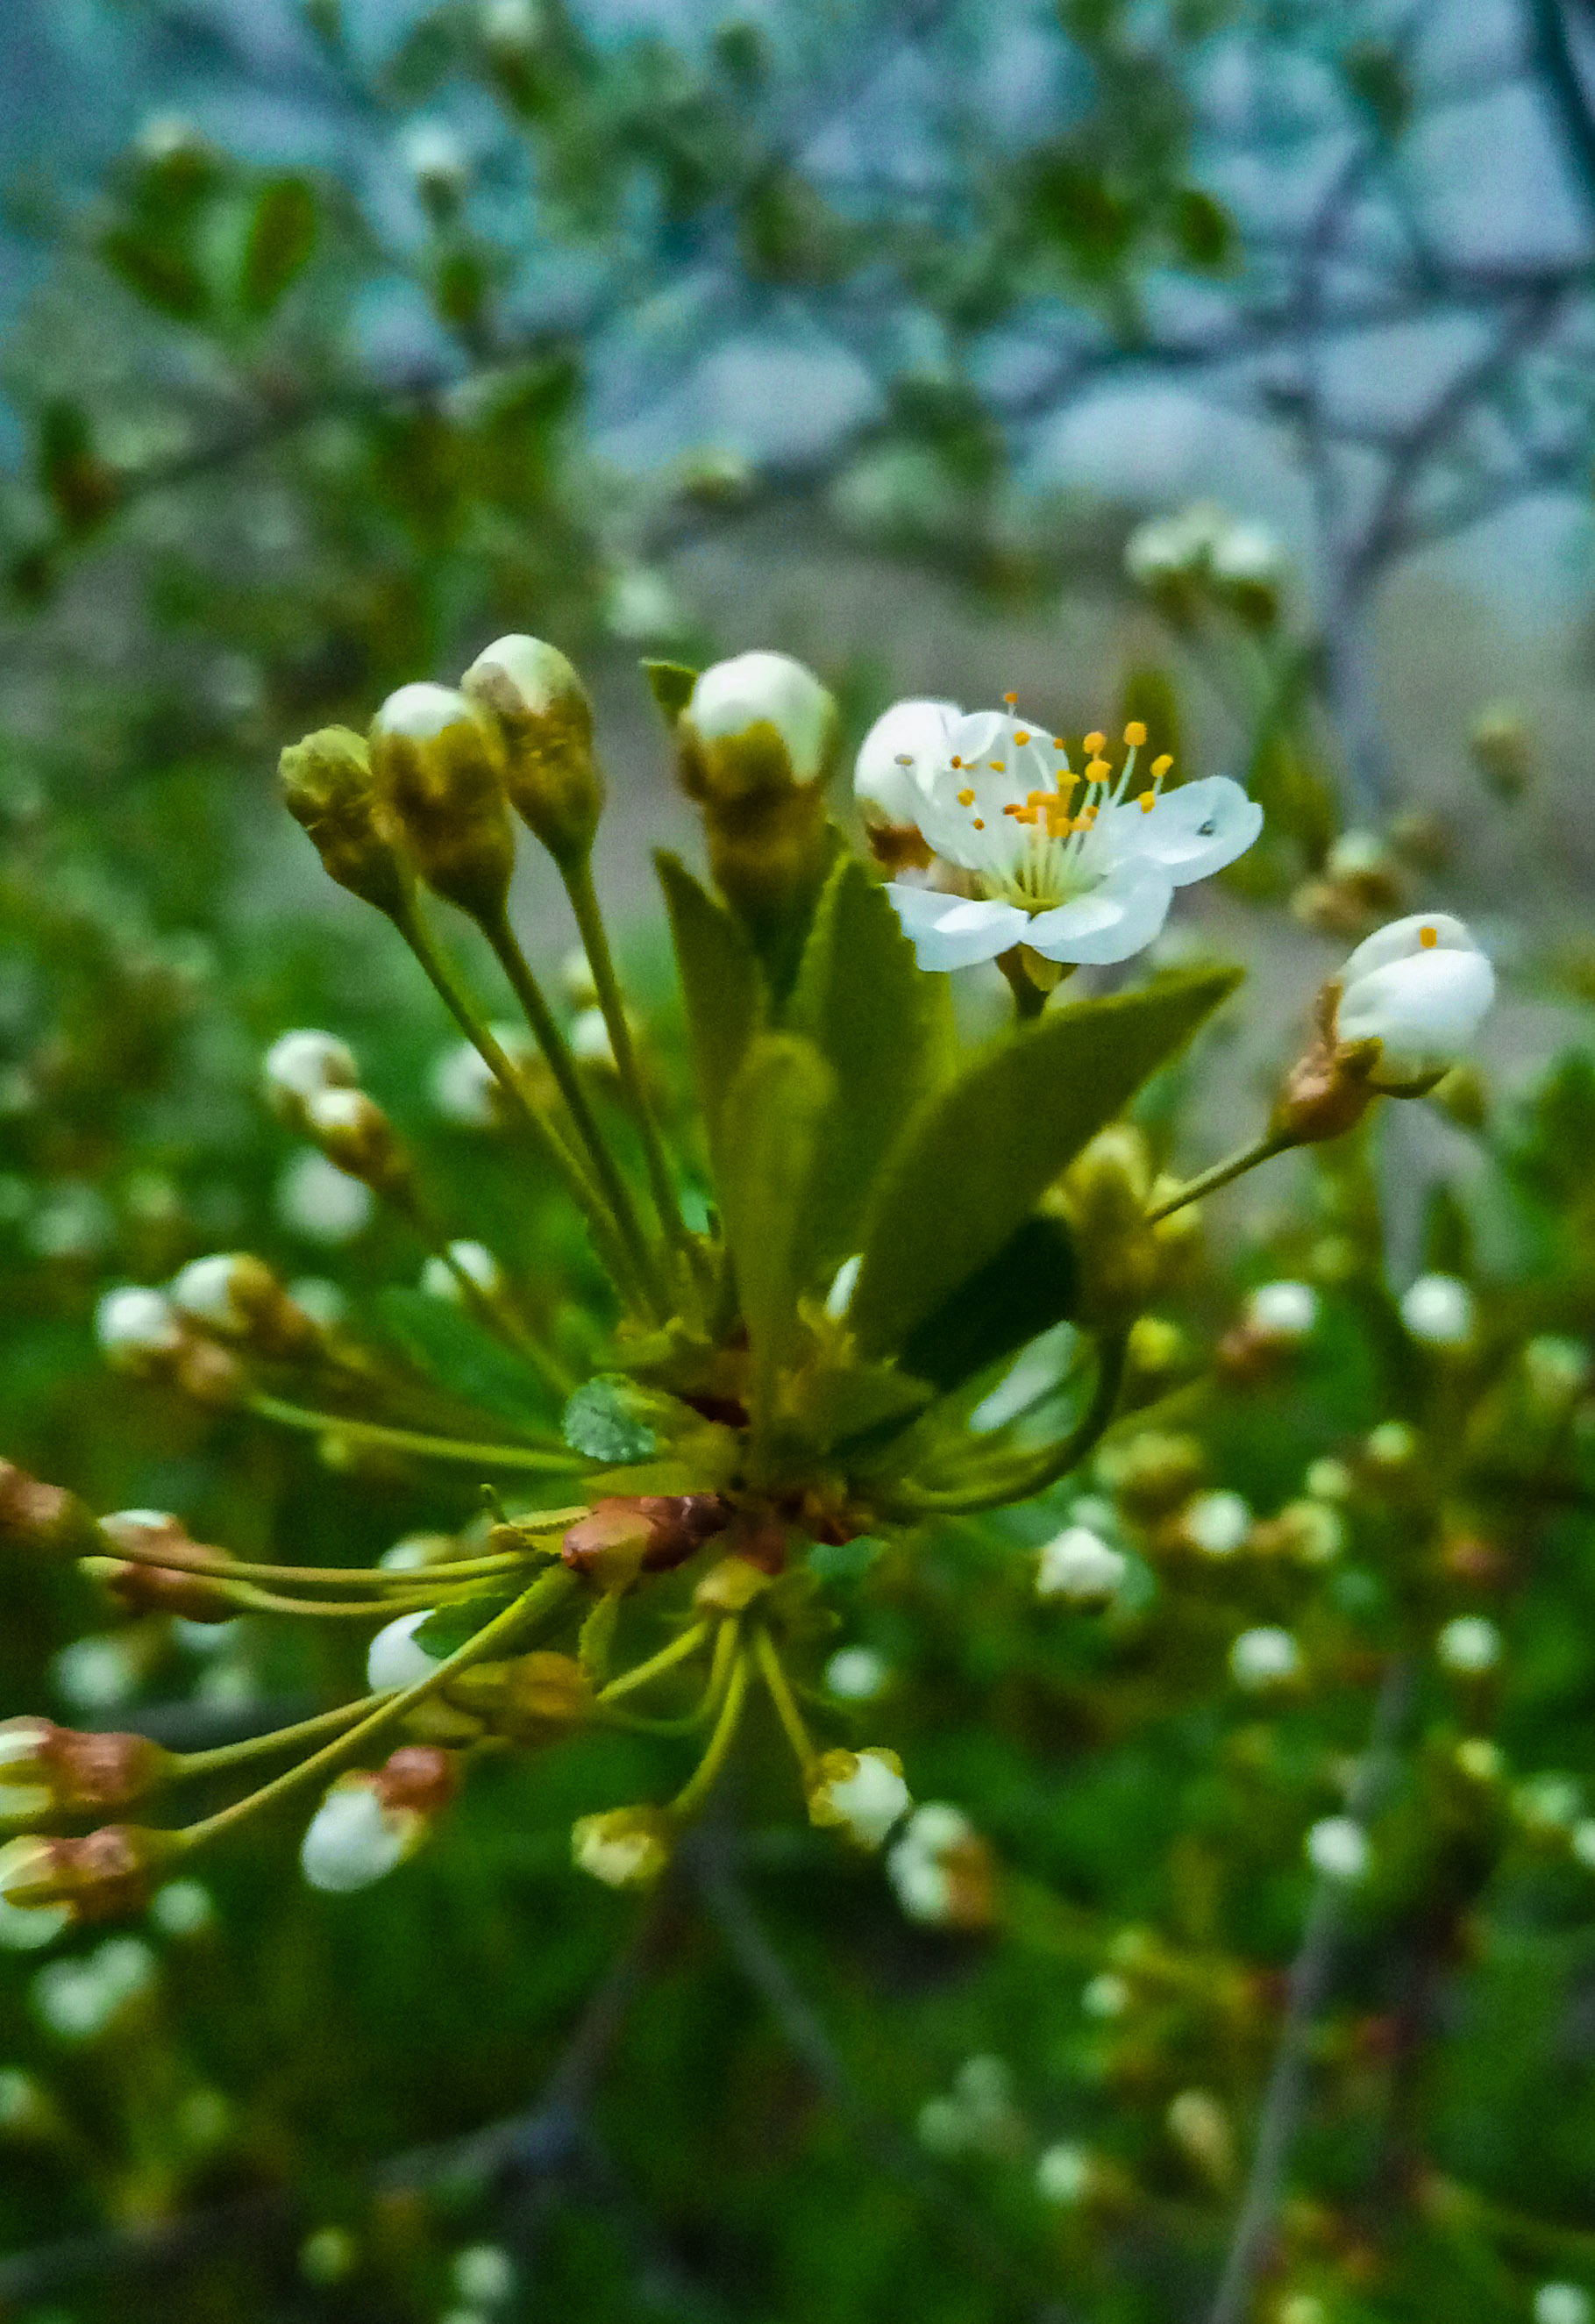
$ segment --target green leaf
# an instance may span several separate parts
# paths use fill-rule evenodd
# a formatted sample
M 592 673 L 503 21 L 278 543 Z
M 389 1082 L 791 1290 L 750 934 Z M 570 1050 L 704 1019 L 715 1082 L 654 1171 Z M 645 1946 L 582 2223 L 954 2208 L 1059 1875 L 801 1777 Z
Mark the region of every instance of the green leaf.
M 667 724 L 672 729 L 689 700 L 699 673 L 688 666 L 662 659 L 643 659 L 640 665 L 656 704 Z
M 1173 237 L 1181 257 L 1193 268 L 1206 273 L 1222 272 L 1233 263 L 1238 241 L 1232 219 L 1213 197 L 1199 188 L 1185 188 L 1176 194 L 1173 202 L 1171 222 Z
M 509 1607 L 518 1591 L 507 1590 L 484 1591 L 438 1609 L 411 1634 L 414 1642 L 429 1656 L 440 1663 L 455 1653 L 491 1620 Z
M 131 228 L 109 231 L 98 244 L 102 259 L 145 304 L 177 319 L 189 321 L 198 318 L 209 305 L 209 291 L 201 272 L 186 253 L 168 243 Z
M 1063 1221 L 1032 1214 L 994 1256 L 979 1268 L 908 1333 L 901 1348 L 901 1362 L 908 1373 L 945 1391 L 1075 1314 L 1079 1292 L 1079 1268 L 1073 1240 Z
M 811 1183 L 806 1246 L 817 1262 L 838 1263 L 857 1247 L 858 1230 L 874 1179 L 914 1106 L 927 1094 L 951 1049 L 950 979 L 923 974 L 883 887 L 856 856 L 841 858 L 827 881 L 803 955 L 787 1022 L 819 1047 L 836 1076 L 837 1103 Z
M 809 1550 L 806 1562 L 808 1570 L 816 1579 L 828 1583 L 855 1583 L 862 1580 L 888 1549 L 884 1540 L 862 1535 L 844 1543 L 816 1543 Z
M 656 1400 L 625 1375 L 607 1374 L 595 1377 L 576 1391 L 566 1405 L 561 1424 L 563 1440 L 576 1451 L 590 1458 L 619 1466 L 646 1460 L 659 1449 L 659 1437 L 651 1417 Z
M 809 1184 L 821 1130 L 834 1100 L 835 1078 L 816 1047 L 795 1036 L 762 1035 L 752 1043 L 725 1101 L 724 1114 L 724 1178 L 721 1189 L 727 1240 L 733 1261 L 742 1310 L 755 1355 L 754 1407 L 757 1417 L 770 1412 L 775 1368 L 789 1349 L 798 1327 L 796 1299 L 807 1282 L 803 1241 Z
M 867 1223 L 862 1268 L 849 1312 L 862 1353 L 878 1355 L 899 1349 L 916 1329 L 1002 1250 L 1056 1176 L 1240 982 L 1240 971 L 1225 968 L 1161 980 L 1141 991 L 1068 1007 L 991 1047 L 918 1111 L 887 1164 Z
M 536 1374 L 471 1315 L 448 1301 L 410 1286 L 389 1286 L 380 1293 L 378 1307 L 390 1334 L 413 1365 L 459 1399 L 524 1430 L 534 1430 L 548 1416 L 549 1397 Z
M 239 307 L 246 316 L 257 319 L 269 316 L 308 263 L 318 234 L 318 213 L 314 193 L 308 181 L 295 175 L 271 179 L 260 192 L 246 235 L 236 289 Z
M 762 979 L 751 945 L 731 912 L 714 899 L 674 854 L 659 853 L 656 863 L 667 905 L 684 1001 L 697 1093 L 717 1187 L 723 1180 L 721 1120 L 725 1096 L 764 1011 Z

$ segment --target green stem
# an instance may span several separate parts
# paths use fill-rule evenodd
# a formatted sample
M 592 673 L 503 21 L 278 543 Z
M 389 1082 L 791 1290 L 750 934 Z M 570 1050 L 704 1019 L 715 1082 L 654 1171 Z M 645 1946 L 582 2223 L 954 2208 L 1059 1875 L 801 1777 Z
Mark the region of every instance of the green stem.
M 705 1800 L 723 1768 L 735 1738 L 744 1707 L 749 1680 L 749 1664 L 745 1653 L 738 1653 L 732 1663 L 722 1707 L 703 1757 L 692 1777 L 668 1806 L 668 1812 L 679 1822 L 688 1821 Z
M 806 1785 L 817 1756 L 769 1630 L 761 1626 L 755 1633 L 754 1650 L 766 1687 L 798 1762 L 800 1775 Z
M 484 923 L 484 930 L 521 1006 L 581 1139 L 614 1222 L 657 1319 L 662 1321 L 671 1308 L 668 1291 L 636 1211 L 630 1191 L 605 1139 L 567 1042 L 505 917 L 496 923 Z
M 322 1586 L 345 1590 L 356 1585 L 405 1592 L 419 1587 L 419 1579 L 431 1570 L 451 1582 L 473 1580 L 513 1570 L 526 1561 L 515 1554 L 440 1563 L 434 1569 L 415 1568 L 391 1572 L 368 1568 L 300 1567 L 212 1557 L 180 1550 L 113 1544 L 107 1551 L 115 1560 L 176 1572 L 192 1573 L 227 1582 L 258 1582 L 269 1585 Z M 574 1509 L 564 1521 L 568 1524 L 585 1512 L 585 1506 Z
M 453 1602 L 454 1593 L 440 1591 L 419 1591 L 414 1589 L 390 1598 L 362 1600 L 318 1600 L 299 1599 L 244 1583 L 221 1585 L 222 1594 L 244 1610 L 317 1618 L 386 1619 L 408 1612 Z
M 1270 1132 L 1252 1146 L 1210 1167 L 1147 1212 L 1147 1223 L 1156 1224 L 1193 1202 L 1199 1200 L 1299 1142 L 1287 1134 Z
M 220 1772 L 294 1743 L 305 1742 L 347 1728 L 354 1720 L 364 1717 L 383 1697 L 371 1694 L 292 1724 L 226 1746 L 179 1755 L 171 1774 L 173 1781 Z
M 560 867 L 609 1036 L 620 1082 L 641 1142 L 652 1197 L 663 1232 L 678 1250 L 687 1254 L 693 1248 L 638 1058 L 592 875 L 590 855 Z
M 579 1456 L 510 1443 L 476 1443 L 452 1439 L 312 1410 L 269 1395 L 257 1394 L 249 1398 L 249 1409 L 281 1425 L 321 1434 L 345 1434 L 358 1442 L 426 1458 L 466 1463 L 473 1467 L 541 1474 L 567 1473 L 580 1465 Z
M 503 1299 L 489 1294 L 458 1259 L 447 1231 L 430 1214 L 410 1187 L 402 1187 L 392 1192 L 391 1201 L 434 1257 L 447 1268 L 459 1289 L 464 1305 L 483 1326 L 521 1355 L 561 1406 L 575 1384 Z
M 338 1770 L 466 1667 L 494 1652 L 530 1620 L 557 1609 L 577 1585 L 576 1577 L 560 1565 L 543 1574 L 507 1609 L 492 1619 L 429 1674 L 385 1700 L 355 1727 L 254 1793 L 180 1832 L 180 1838 L 191 1847 L 205 1843 L 284 1797 Z
M 901 1519 L 915 1519 L 933 1514 L 964 1515 L 997 1508 L 1030 1499 L 1050 1488 L 1085 1458 L 1103 1434 L 1112 1418 L 1123 1377 L 1129 1334 L 1120 1331 L 1099 1342 L 1097 1379 L 1086 1414 L 1067 1438 L 1032 1455 L 996 1462 L 973 1472 L 963 1486 L 917 1489 L 909 1482 L 881 1503 L 882 1514 Z
M 602 1689 L 596 1700 L 607 1704 L 647 1684 L 693 1655 L 708 1635 L 709 1624 L 700 1620 L 649 1659 L 630 1668 Z

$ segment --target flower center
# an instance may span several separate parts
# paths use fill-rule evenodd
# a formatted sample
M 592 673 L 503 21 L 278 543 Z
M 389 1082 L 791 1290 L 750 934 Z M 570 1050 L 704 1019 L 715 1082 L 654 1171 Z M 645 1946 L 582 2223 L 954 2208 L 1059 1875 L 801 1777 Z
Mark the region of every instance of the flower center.
M 1128 797 L 1147 729 L 1139 720 L 1125 727 L 1126 759 L 1117 775 L 1105 756 L 1106 735 L 1095 731 L 1083 738 L 1087 759 L 1078 807 L 1073 803 L 1083 777 L 1069 768 L 1065 742 L 1052 737 L 1050 752 L 1058 757 L 1050 770 L 1030 729 L 1016 724 L 1001 754 L 976 763 L 953 757 L 950 766 L 963 779 L 954 798 L 966 816 L 973 843 L 963 857 L 983 897 L 1013 904 L 1035 916 L 1090 892 L 1106 877 L 1121 852 L 1098 826 L 1104 808 L 1118 808 Z M 978 779 L 989 773 L 1015 780 L 1015 752 L 1044 778 L 1019 798 L 1000 805 L 1001 826 L 983 806 Z M 1139 795 L 1139 806 L 1148 814 L 1156 805 L 1173 761 L 1166 753 L 1152 761 L 1152 787 Z

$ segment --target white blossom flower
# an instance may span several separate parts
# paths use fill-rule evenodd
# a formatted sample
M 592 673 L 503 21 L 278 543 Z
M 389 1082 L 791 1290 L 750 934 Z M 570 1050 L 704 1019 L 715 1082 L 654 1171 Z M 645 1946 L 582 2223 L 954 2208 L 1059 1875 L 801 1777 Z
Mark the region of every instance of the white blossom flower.
M 325 1892 L 347 1893 L 373 1884 L 394 1869 L 424 1837 L 427 1819 L 413 1809 L 392 1806 L 384 1802 L 371 1775 L 358 1774 L 340 1777 L 330 1786 L 306 1831 L 300 1846 L 300 1868 L 308 1885 Z
M 375 1200 L 368 1186 L 346 1174 L 318 1151 L 308 1148 L 288 1163 L 275 1188 L 274 1207 L 280 1222 L 288 1231 L 309 1241 L 328 1246 L 341 1245 L 356 1238 L 371 1222 Z
M 1437 1636 L 1436 1655 L 1443 1666 L 1457 1675 L 1480 1676 L 1498 1664 L 1503 1645 L 1498 1627 L 1483 1616 L 1459 1616 L 1445 1624 Z
M 1417 1278 L 1402 1296 L 1399 1311 L 1411 1336 L 1434 1347 L 1455 1348 L 1466 1345 L 1473 1336 L 1476 1316 L 1474 1296 L 1466 1283 L 1454 1276 L 1431 1273 Z
M 1282 1342 L 1297 1342 L 1310 1335 L 1316 1323 L 1319 1305 L 1317 1292 L 1308 1284 L 1292 1280 L 1277 1280 L 1253 1287 L 1245 1303 L 1245 1319 L 1250 1329 L 1263 1338 Z
M 1415 914 L 1387 925 L 1357 946 L 1339 972 L 1335 1031 L 1342 1044 L 1377 1038 L 1382 1047 L 1372 1085 L 1397 1090 L 1443 1073 L 1466 1051 L 1495 998 L 1495 976 L 1490 964 L 1462 921 L 1447 914 Z
M 139 1370 L 152 1358 L 174 1351 L 182 1342 L 182 1324 L 170 1299 L 161 1291 L 141 1286 L 126 1286 L 105 1293 L 95 1310 L 95 1337 L 107 1360 L 121 1369 Z
M 415 1632 L 429 1618 L 432 1609 L 423 1609 L 394 1619 L 378 1631 L 369 1646 L 366 1668 L 367 1684 L 372 1692 L 384 1692 L 406 1688 L 434 1674 L 439 1662 L 415 1641 Z
M 1108 963 L 1124 960 L 1153 941 L 1164 925 L 1176 889 L 1221 871 L 1250 846 L 1261 827 L 1262 811 L 1227 777 L 1207 778 L 1165 795 L 1161 785 L 1172 761 L 1155 760 L 1151 788 L 1129 796 L 1144 727 L 1127 727 L 1128 753 L 1117 777 L 1099 754 L 1088 760 L 1082 793 L 1059 742 L 1005 713 L 982 712 L 946 719 L 939 742 L 924 716 L 922 751 L 896 753 L 912 762 L 900 770 L 917 793 L 913 819 L 932 853 L 964 876 L 973 896 L 896 882 L 888 890 L 923 969 L 946 971 L 990 960 L 1022 943 L 1055 963 Z M 1086 747 L 1100 753 L 1105 738 L 1093 734 Z
M 1322 1877 L 1351 1885 L 1365 1878 L 1371 1862 L 1371 1849 L 1367 1832 L 1358 1821 L 1345 1814 L 1321 1819 L 1311 1827 L 1306 1836 L 1305 1851 L 1312 1866 Z
M 269 1047 L 262 1065 L 263 1090 L 272 1110 L 291 1119 L 304 1103 L 325 1088 L 356 1085 L 359 1072 L 355 1056 L 346 1045 L 327 1032 L 312 1028 L 297 1028 L 282 1035 Z
M 870 1851 L 878 1850 L 893 1827 L 913 1804 L 896 1754 L 880 1748 L 868 1748 L 856 1752 L 838 1748 L 820 1755 L 808 1787 L 808 1811 L 811 1823 L 839 1830 L 858 1847 Z
M 1180 1514 L 1180 1528 L 1192 1545 L 1207 1556 L 1226 1557 L 1241 1549 L 1251 1533 L 1253 1520 L 1250 1507 L 1240 1494 L 1228 1489 L 1213 1489 L 1194 1495 Z
M 493 1252 L 479 1241 L 461 1238 L 448 1244 L 448 1260 L 438 1255 L 430 1256 L 423 1264 L 419 1286 L 425 1294 L 459 1305 L 465 1296 L 458 1277 L 463 1272 L 484 1295 L 493 1295 L 502 1287 L 502 1273 Z
M 1128 1560 L 1088 1526 L 1077 1524 L 1067 1526 L 1039 1550 L 1035 1587 L 1039 1598 L 1060 1597 L 1077 1606 L 1104 1605 L 1117 1593 L 1128 1569 Z
M 828 1692 L 840 1701 L 864 1702 L 875 1700 L 883 1691 L 890 1677 L 890 1666 L 874 1650 L 862 1645 L 840 1648 L 825 1665 L 825 1682 Z
M 710 666 L 698 676 L 681 720 L 712 764 L 726 755 L 726 747 L 755 739 L 760 729 L 772 730 L 784 747 L 794 779 L 803 784 L 821 777 L 831 752 L 836 715 L 834 699 L 809 669 L 788 655 L 756 650 Z
M 1231 1645 L 1229 1659 L 1231 1671 L 1237 1683 L 1249 1691 L 1260 1691 L 1285 1683 L 1295 1677 L 1301 1667 L 1301 1655 L 1295 1640 L 1290 1631 L 1278 1626 L 1259 1626 L 1240 1633 Z

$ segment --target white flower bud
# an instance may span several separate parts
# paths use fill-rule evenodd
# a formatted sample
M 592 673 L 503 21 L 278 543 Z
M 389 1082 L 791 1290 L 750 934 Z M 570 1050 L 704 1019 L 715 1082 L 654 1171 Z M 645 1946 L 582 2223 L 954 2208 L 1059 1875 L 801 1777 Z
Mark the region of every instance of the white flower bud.
M 252 1318 L 247 1309 L 240 1305 L 237 1296 L 240 1265 L 259 1267 L 245 1254 L 218 1252 L 191 1261 L 181 1269 L 171 1286 L 171 1302 L 183 1314 L 224 1334 L 238 1334 L 249 1331 Z
M 1102 1606 L 1115 1596 L 1128 1570 L 1128 1560 L 1087 1526 L 1073 1524 L 1044 1545 L 1039 1552 L 1035 1586 L 1038 1598 L 1060 1597 L 1077 1606 Z
M 573 1859 L 576 1867 L 610 1886 L 623 1887 L 650 1886 L 662 1872 L 669 1859 L 671 1835 L 668 1821 L 659 1810 L 638 1806 L 579 1818 L 572 1831 Z
M 838 1829 L 859 1848 L 871 1851 L 880 1849 L 891 1829 L 913 1804 L 897 1756 L 887 1749 L 869 1748 L 857 1752 L 837 1749 L 821 1754 L 808 1788 L 809 1820 L 817 1826 Z
M 1350 1467 L 1344 1462 L 1327 1456 L 1313 1462 L 1306 1471 L 1304 1481 L 1307 1495 L 1317 1501 L 1338 1502 L 1349 1499 L 1355 1490 L 1355 1478 Z
M 1382 927 L 1353 951 L 1340 972 L 1335 1030 L 1341 1043 L 1377 1039 L 1382 1047 L 1372 1085 L 1395 1089 L 1441 1074 L 1466 1051 L 1496 996 L 1493 968 L 1463 923 L 1447 914 L 1414 914 Z
M 940 700 L 910 699 L 895 704 L 875 722 L 862 742 L 854 765 L 854 794 L 867 816 L 897 827 L 917 826 L 924 779 L 939 769 L 953 747 L 948 739 L 952 724 L 963 715 L 958 705 Z
M 1585 1869 L 1595 1872 L 1595 1818 L 1584 1818 L 1575 1823 L 1570 1836 L 1571 1851 L 1575 1860 Z
M 1531 1776 L 1518 1785 L 1512 1799 L 1513 1811 L 1519 1822 L 1529 1831 L 1542 1837 L 1561 1833 L 1571 1833 L 1578 1823 L 1583 1805 L 1583 1794 L 1579 1782 L 1565 1775 L 1549 1771 Z
M 1319 1305 L 1317 1293 L 1309 1284 L 1290 1280 L 1279 1280 L 1256 1286 L 1248 1296 L 1245 1308 L 1245 1323 L 1260 1337 L 1282 1343 L 1296 1342 L 1309 1336 L 1316 1324 Z
M 582 1010 L 572 1022 L 567 1038 L 571 1054 L 578 1063 L 614 1072 L 615 1056 L 608 1026 L 601 1009 L 595 1006 Z
M 377 1563 L 383 1571 L 409 1572 L 446 1562 L 454 1552 L 453 1536 L 440 1534 L 415 1534 L 404 1537 L 382 1554 Z
M 840 1322 L 846 1314 L 862 1263 L 862 1253 L 856 1253 L 843 1261 L 839 1267 L 825 1296 L 824 1312 L 833 1320 Z
M 429 1076 L 429 1092 L 436 1110 L 446 1120 L 461 1128 L 486 1130 L 499 1126 L 499 1082 L 492 1067 L 473 1044 L 467 1041 L 453 1046 L 437 1056 Z M 512 1067 L 521 1070 L 531 1065 L 537 1053 L 524 1028 L 507 1023 L 495 1023 L 489 1028 Z
M 187 1940 L 203 1933 L 215 1922 L 216 1909 L 210 1892 L 198 1880 L 184 1878 L 166 1883 L 155 1892 L 149 1909 L 149 1917 L 161 1933 L 175 1940 Z
M 300 1848 L 300 1867 L 308 1885 L 326 1892 L 345 1893 L 370 1885 L 393 1870 L 424 1837 L 426 1819 L 413 1810 L 387 1806 L 368 1774 L 342 1776 L 330 1787 L 307 1829 Z
M 18 1904 L 12 1892 L 28 1889 L 38 1879 L 41 1859 L 49 1843 L 32 1837 L 14 1840 L 0 1849 L 0 1947 L 18 1951 L 41 1949 L 69 1926 L 76 1915 L 70 1903 Z
M 1371 1846 L 1362 1824 L 1348 1815 L 1326 1817 L 1313 1824 L 1305 1838 L 1305 1852 L 1312 1866 L 1322 1877 L 1351 1886 L 1367 1877 L 1371 1862 Z
M 366 1671 L 368 1687 L 372 1692 L 384 1692 L 404 1689 L 435 1674 L 439 1661 L 416 1643 L 414 1634 L 429 1619 L 433 1609 L 424 1609 L 403 1616 L 384 1626 L 373 1639 L 368 1651 Z
M 466 2247 L 456 2255 L 452 2271 L 455 2290 L 459 2297 L 474 2307 L 489 2308 L 502 2305 L 512 2296 L 517 2283 L 516 2272 L 509 2253 L 498 2245 L 482 2244 Z
M 1581 1341 L 1559 1335 L 1543 1334 L 1529 1341 L 1522 1351 L 1526 1382 L 1535 1401 L 1553 1413 L 1563 1412 L 1589 1386 L 1591 1374 L 1590 1352 Z
M 304 1103 L 325 1088 L 355 1085 L 359 1077 L 356 1062 L 348 1046 L 325 1031 L 302 1028 L 281 1035 L 267 1051 L 262 1071 L 263 1093 L 273 1111 L 287 1120 L 296 1119 Z
M 1087 2150 L 1071 2143 L 1058 2143 L 1046 2148 L 1036 2162 L 1036 2184 L 1038 2194 L 1047 2202 L 1071 2207 L 1080 2204 L 1090 2191 L 1093 2175 L 1091 2157 Z
M 873 1702 L 884 1690 L 890 1677 L 890 1666 L 871 1649 L 862 1645 L 840 1648 L 825 1665 L 825 1683 L 829 1692 L 838 1700 L 854 1702 Z
M 1500 1659 L 1502 1646 L 1501 1635 L 1494 1623 L 1481 1616 L 1460 1616 L 1446 1623 L 1438 1634 L 1435 1655 L 1443 1667 L 1460 1676 L 1479 1676 L 1493 1669 Z
M 493 1296 L 502 1286 L 502 1275 L 494 1255 L 482 1243 L 469 1240 L 456 1240 L 447 1246 L 453 1268 L 440 1255 L 429 1258 L 423 1265 L 419 1287 L 427 1295 L 460 1305 L 464 1295 L 456 1269 L 464 1273 L 484 1295 Z
M 181 1345 L 183 1335 L 180 1321 L 169 1298 L 159 1290 L 130 1285 L 106 1293 L 99 1301 L 95 1314 L 95 1337 L 104 1355 L 115 1367 L 137 1371 L 161 1356 L 172 1353 Z
M 1595 2312 L 1589 2295 L 1581 2287 L 1567 2282 L 1553 2282 L 1539 2285 L 1534 2296 L 1533 2324 L 1590 2324 Z
M 1418 1446 L 1416 1433 L 1407 1422 L 1393 1419 L 1377 1425 L 1365 1440 L 1366 1456 L 1377 1468 L 1387 1471 L 1397 1471 L 1409 1466 L 1415 1456 Z
M 288 1164 L 277 1184 L 273 1201 L 277 1217 L 286 1230 L 306 1240 L 328 1247 L 339 1246 L 358 1237 L 369 1224 L 375 1206 L 372 1192 L 363 1182 L 342 1172 L 320 1152 L 311 1149 L 300 1153 Z
M 902 1911 L 908 1918 L 930 1925 L 981 1928 L 989 1925 L 993 1909 L 991 1855 L 983 1839 L 960 1810 L 947 1803 L 928 1803 L 915 1811 L 887 1859 L 886 1869 Z
M 1277 537 L 1262 524 L 1236 522 L 1221 528 L 1213 540 L 1208 557 L 1215 579 L 1231 586 L 1273 586 L 1281 579 L 1285 564 L 1284 551 Z
M 1412 1337 L 1436 1348 L 1461 1348 L 1473 1338 L 1476 1320 L 1475 1301 L 1468 1285 L 1456 1277 L 1442 1274 L 1430 1274 L 1418 1277 L 1402 1296 L 1399 1306 L 1403 1321 Z
M 30 1995 L 35 2012 L 49 2030 L 64 2041 L 78 2043 L 97 2039 L 127 2005 L 149 1992 L 156 1982 L 159 1964 L 151 1948 L 135 1936 L 110 1938 L 85 1959 L 54 1962 L 37 1973 Z
M 442 123 L 421 120 L 409 124 L 401 135 L 401 146 L 405 167 L 423 194 L 459 195 L 468 184 L 471 173 L 469 159 L 459 138 L 451 128 Z
M 1218 1489 L 1194 1494 L 1180 1514 L 1180 1528 L 1191 1545 L 1205 1555 L 1222 1558 L 1233 1554 L 1244 1545 L 1252 1529 L 1252 1511 L 1244 1498 L 1232 1490 Z
M 1262 1691 L 1288 1683 L 1299 1674 L 1302 1660 L 1295 1639 L 1288 1630 L 1276 1626 L 1259 1626 L 1240 1633 L 1231 1645 L 1229 1660 L 1231 1673 L 1238 1685 L 1249 1691 Z
M 737 745 L 753 742 L 761 733 L 772 733 L 783 749 L 791 777 L 803 785 L 823 777 L 834 743 L 836 712 L 833 697 L 807 668 L 782 653 L 751 651 L 711 666 L 697 677 L 683 717 L 711 770 L 734 757 Z
M 69 1642 L 54 1655 L 50 1666 L 51 1681 L 60 1696 L 80 1714 L 106 1712 L 122 1707 L 136 1693 L 143 1673 L 137 1645 L 132 1637 L 118 1633 L 91 1634 Z
M 1104 1971 L 1090 1979 L 1083 1990 L 1081 1997 L 1082 2009 L 1087 2016 L 1103 2022 L 1114 2020 L 1127 2013 L 1133 1997 L 1130 1987 L 1124 1978 L 1111 1971 Z

